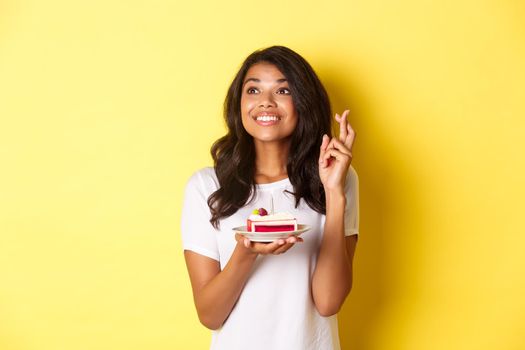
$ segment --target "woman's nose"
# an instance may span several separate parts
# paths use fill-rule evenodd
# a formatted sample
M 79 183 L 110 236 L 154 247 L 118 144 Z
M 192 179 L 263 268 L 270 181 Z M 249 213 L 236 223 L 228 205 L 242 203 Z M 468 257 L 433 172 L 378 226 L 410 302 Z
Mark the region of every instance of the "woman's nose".
M 270 92 L 264 92 L 260 94 L 259 107 L 267 107 L 265 108 L 271 107 L 275 107 L 275 102 L 273 94 Z

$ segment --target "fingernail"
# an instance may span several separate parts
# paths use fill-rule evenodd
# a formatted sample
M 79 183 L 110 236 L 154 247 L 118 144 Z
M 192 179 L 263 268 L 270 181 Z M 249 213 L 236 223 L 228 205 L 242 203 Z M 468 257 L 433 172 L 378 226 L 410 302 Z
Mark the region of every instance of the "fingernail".
M 278 241 L 279 246 L 280 245 L 283 245 L 285 243 L 282 239 Z
M 249 248 L 250 244 L 248 239 L 245 239 L 244 242 L 245 247 L 248 248 Z

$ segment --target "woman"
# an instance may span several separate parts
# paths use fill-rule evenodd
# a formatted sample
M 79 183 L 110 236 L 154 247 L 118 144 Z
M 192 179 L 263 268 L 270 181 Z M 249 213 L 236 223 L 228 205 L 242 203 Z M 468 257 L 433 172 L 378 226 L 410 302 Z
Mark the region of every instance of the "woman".
M 196 171 L 187 184 L 182 216 L 183 247 L 199 318 L 203 325 L 213 330 L 211 349 L 257 349 L 272 350 L 339 349 L 339 344 L 336 315 L 350 291 L 352 283 L 352 263 L 358 235 L 358 177 L 351 165 L 351 152 L 355 134 L 346 119 L 349 111 L 335 117 L 340 129 L 339 137 L 331 137 L 331 109 L 326 92 L 311 66 L 299 55 L 286 47 L 274 46 L 253 53 L 247 57 L 228 90 L 224 112 L 229 133 L 214 144 L 211 151 L 216 166 Z M 295 216 L 300 224 L 310 225 L 311 229 L 300 237 L 291 235 L 270 243 L 251 242 L 231 229 L 244 224 L 253 210 L 262 207 L 269 208 L 272 202 L 275 212 L 288 212 Z

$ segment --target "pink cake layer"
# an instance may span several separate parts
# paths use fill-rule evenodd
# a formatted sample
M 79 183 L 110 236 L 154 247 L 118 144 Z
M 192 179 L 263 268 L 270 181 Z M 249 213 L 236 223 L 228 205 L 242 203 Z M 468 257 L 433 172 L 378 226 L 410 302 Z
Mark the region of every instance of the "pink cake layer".
M 257 221 L 253 221 L 248 219 L 247 224 L 247 230 L 251 232 L 273 232 L 294 231 L 296 228 L 296 220 L 281 220 L 273 222 L 271 221 L 263 221 L 265 222 Z
M 280 225 L 270 226 L 256 225 L 255 228 L 255 232 L 277 232 L 290 231 L 294 231 L 294 225 Z

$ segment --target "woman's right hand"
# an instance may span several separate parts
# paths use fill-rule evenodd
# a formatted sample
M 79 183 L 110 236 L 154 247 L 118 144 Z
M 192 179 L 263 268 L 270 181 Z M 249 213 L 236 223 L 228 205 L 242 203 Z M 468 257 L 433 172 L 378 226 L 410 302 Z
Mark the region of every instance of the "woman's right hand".
M 278 255 L 284 253 L 290 249 L 296 243 L 303 242 L 302 238 L 294 235 L 290 235 L 285 239 L 279 239 L 272 242 L 268 243 L 253 242 L 241 234 L 235 233 L 235 238 L 239 244 L 243 246 L 252 253 L 256 254 L 269 255 L 269 254 Z

